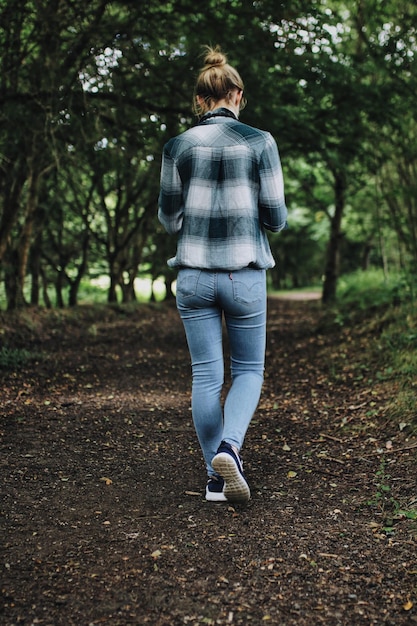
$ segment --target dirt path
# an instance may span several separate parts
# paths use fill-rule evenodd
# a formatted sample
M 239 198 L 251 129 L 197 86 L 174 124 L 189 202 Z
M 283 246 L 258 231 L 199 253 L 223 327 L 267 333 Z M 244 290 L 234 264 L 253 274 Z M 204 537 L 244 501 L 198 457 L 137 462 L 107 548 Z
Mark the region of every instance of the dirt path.
M 400 514 L 401 508 L 417 509 L 416 442 L 389 419 L 385 407 L 388 391 L 375 377 L 372 362 L 363 363 L 364 343 L 377 339 L 351 331 L 321 331 L 319 303 L 275 300 L 270 302 L 266 381 L 261 402 L 242 451 L 253 497 L 246 507 L 209 504 L 203 498 L 205 475 L 191 423 L 189 362 L 182 330 L 174 307 L 147 308 L 135 313 L 54 313 L 39 319 L 26 315 L 26 326 L 12 325 L 3 332 L 15 346 L 43 353 L 43 358 L 10 374 L 0 373 L 2 510 L 2 624 L 91 625 L 275 624 L 279 626 L 417 624 L 417 521 Z

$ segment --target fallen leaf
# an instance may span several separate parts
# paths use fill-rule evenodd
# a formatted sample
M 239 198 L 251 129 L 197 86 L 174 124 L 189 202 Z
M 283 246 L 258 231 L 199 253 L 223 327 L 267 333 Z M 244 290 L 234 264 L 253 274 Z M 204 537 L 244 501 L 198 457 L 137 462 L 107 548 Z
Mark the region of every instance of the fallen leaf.
M 403 605 L 403 609 L 406 611 L 408 611 L 413 608 L 413 603 L 409 598 L 406 603 Z
M 297 476 L 297 472 L 293 471 L 288 471 L 287 476 L 289 478 L 295 478 Z
M 100 480 L 101 481 L 105 482 L 106 485 L 110 485 L 112 484 L 112 480 L 110 478 L 106 477 L 101 477 Z

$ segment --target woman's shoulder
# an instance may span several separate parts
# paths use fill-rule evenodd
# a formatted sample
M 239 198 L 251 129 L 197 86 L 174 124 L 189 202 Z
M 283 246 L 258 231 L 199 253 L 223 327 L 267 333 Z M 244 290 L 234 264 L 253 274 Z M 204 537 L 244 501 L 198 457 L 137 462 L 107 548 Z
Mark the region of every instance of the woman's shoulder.
M 243 140 L 258 150 L 262 151 L 267 146 L 274 143 L 274 139 L 270 132 L 248 124 L 239 121 L 235 127 L 235 131 L 239 133 Z
M 165 145 L 164 149 L 172 154 L 178 154 L 194 145 L 198 145 L 207 141 L 207 135 L 217 131 L 215 129 L 210 131 L 210 127 L 203 127 L 196 125 L 171 138 Z M 207 132 L 207 128 L 209 128 L 208 134 Z
M 238 120 L 239 129 L 242 134 L 246 136 L 251 137 L 251 136 L 265 139 L 271 134 L 267 131 L 259 128 L 248 124 Z

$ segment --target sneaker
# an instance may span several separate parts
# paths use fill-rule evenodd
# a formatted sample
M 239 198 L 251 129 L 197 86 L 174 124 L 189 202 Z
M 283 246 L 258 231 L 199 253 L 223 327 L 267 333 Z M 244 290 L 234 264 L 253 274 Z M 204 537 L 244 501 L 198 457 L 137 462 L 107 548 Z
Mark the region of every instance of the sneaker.
M 250 498 L 250 489 L 243 472 L 242 462 L 240 458 L 234 451 L 231 445 L 223 441 L 220 445 L 216 454 L 212 461 L 212 465 L 216 472 L 223 478 L 225 483 L 223 491 L 224 495 L 228 501 L 237 503 L 247 502 Z
M 212 476 L 207 481 L 205 499 L 212 502 L 225 502 L 227 499 L 223 491 L 224 485 L 224 481 L 222 477 Z

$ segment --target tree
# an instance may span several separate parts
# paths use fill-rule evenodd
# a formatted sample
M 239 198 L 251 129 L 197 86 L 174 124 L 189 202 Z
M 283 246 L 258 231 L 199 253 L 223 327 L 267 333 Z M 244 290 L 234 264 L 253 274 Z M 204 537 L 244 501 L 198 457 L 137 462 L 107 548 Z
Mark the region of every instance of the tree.
M 8 28 L 3 30 L 0 44 L 3 52 L 1 64 L 0 92 L 1 114 L 2 176 L 0 190 L 1 207 L 0 232 L 0 261 L 5 263 L 5 279 L 9 309 L 24 304 L 24 284 L 35 224 L 40 228 L 41 214 L 46 218 L 47 213 L 39 211 L 39 197 L 43 180 L 46 175 L 58 167 L 60 158 L 67 148 L 62 136 L 69 108 L 79 93 L 79 71 L 85 56 L 90 53 L 96 30 L 101 23 L 107 2 L 94 1 L 89 3 L 34 2 L 30 0 L 3 3 L 1 21 Z
M 202 6 L 188 0 L 130 2 L 126 0 L 92 0 L 87 4 L 79 0 L 2 0 L 1 19 L 9 27 L 0 33 L 1 64 L 0 89 L 0 172 L 0 262 L 10 308 L 25 305 L 24 279 L 31 274 L 31 303 L 38 303 L 41 289 L 47 302 L 46 283 L 54 281 L 58 304 L 64 304 L 63 288 L 70 289 L 69 303 L 75 304 L 81 277 L 105 269 L 111 277 L 109 299 L 113 301 L 121 290 L 123 300 L 134 298 L 134 277 L 144 268 L 153 275 L 166 272 L 155 250 L 162 252 L 156 214 L 160 155 L 165 140 L 194 123 L 191 106 L 194 79 L 200 64 L 201 43 L 220 44 L 243 75 L 249 104 L 241 115 L 242 121 L 270 130 L 278 141 L 286 177 L 290 210 L 311 217 L 290 234 L 270 242 L 283 252 L 294 283 L 311 274 L 293 269 L 306 262 L 297 249 L 299 234 L 315 246 L 317 214 L 328 219 L 327 251 L 321 272 L 325 274 L 323 301 L 335 299 L 340 257 L 344 250 L 346 215 L 361 210 L 359 199 L 378 180 L 380 193 L 379 224 L 393 217 L 406 262 L 415 255 L 415 213 L 414 194 L 415 136 L 408 132 L 408 142 L 400 144 L 405 127 L 415 129 L 415 44 L 415 6 L 403 0 L 399 12 L 395 0 L 297 1 L 289 5 L 268 0 L 209 0 Z M 364 232 L 364 250 L 370 235 Z M 324 254 L 320 237 L 319 254 Z

